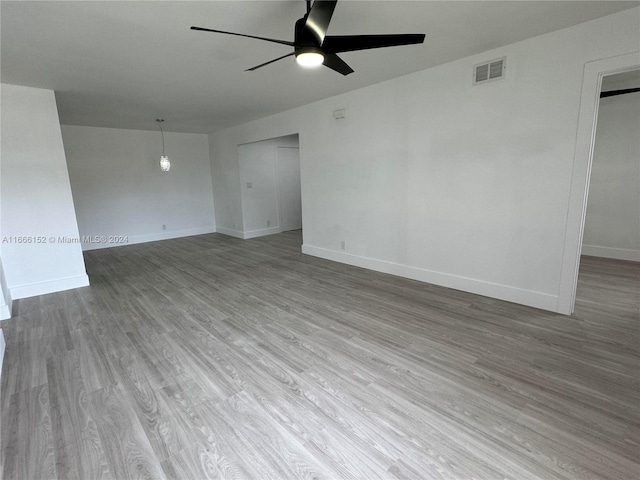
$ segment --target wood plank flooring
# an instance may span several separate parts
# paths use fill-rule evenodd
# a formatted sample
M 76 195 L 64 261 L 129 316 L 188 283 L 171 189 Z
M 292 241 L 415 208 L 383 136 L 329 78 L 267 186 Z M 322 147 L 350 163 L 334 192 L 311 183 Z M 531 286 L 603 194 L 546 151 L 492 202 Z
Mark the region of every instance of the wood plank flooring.
M 16 301 L 13 319 L 1 323 L 7 343 L 1 389 L 0 467 L 3 479 L 241 479 L 563 479 L 640 479 L 640 265 L 585 257 L 582 262 L 576 314 L 567 317 L 301 255 L 300 231 L 243 241 L 215 234 L 87 252 L 85 256 L 92 287 Z

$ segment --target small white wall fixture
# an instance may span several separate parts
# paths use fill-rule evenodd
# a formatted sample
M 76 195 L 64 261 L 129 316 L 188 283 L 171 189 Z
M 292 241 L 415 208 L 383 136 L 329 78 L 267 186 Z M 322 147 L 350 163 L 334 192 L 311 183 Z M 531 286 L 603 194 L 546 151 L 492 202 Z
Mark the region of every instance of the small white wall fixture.
M 632 53 L 585 63 L 583 80 L 570 194 L 568 207 L 564 248 L 557 309 L 559 313 L 570 315 L 574 310 L 579 267 L 587 205 L 589 185 L 595 140 L 600 92 L 603 77 L 610 75 L 638 69 L 640 65 L 640 50 Z

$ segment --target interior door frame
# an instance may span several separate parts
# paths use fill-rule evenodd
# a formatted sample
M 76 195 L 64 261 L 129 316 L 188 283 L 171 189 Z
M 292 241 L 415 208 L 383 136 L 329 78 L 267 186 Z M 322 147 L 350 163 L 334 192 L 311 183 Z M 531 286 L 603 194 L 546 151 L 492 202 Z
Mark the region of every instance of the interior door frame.
M 564 247 L 557 307 L 557 312 L 569 315 L 574 312 L 579 266 L 581 253 L 592 164 L 601 87 L 603 77 L 640 68 L 640 50 L 636 52 L 586 63 L 584 69 L 573 169 L 566 224 Z

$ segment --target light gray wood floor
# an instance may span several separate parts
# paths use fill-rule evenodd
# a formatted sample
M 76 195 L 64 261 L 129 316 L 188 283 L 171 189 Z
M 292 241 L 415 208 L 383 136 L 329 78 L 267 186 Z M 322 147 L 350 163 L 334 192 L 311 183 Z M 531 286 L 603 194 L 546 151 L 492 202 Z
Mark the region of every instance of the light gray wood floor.
M 92 287 L 17 301 L 15 318 L 2 323 L 7 342 L 1 389 L 1 450 L 3 479 L 247 478 L 252 479 L 324 478 L 401 479 L 639 479 L 640 420 L 639 415 L 639 264 L 584 258 L 575 315 L 567 317 L 300 255 L 300 232 L 243 241 L 216 234 L 88 252 L 85 256 Z

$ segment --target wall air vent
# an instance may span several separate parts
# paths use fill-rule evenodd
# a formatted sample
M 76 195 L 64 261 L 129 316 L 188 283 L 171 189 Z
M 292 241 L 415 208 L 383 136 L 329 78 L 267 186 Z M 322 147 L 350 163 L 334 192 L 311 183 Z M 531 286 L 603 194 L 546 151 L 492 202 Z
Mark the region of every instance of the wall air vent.
M 484 83 L 504 78 L 506 71 L 506 57 L 500 58 L 474 65 L 473 70 L 473 85 Z

